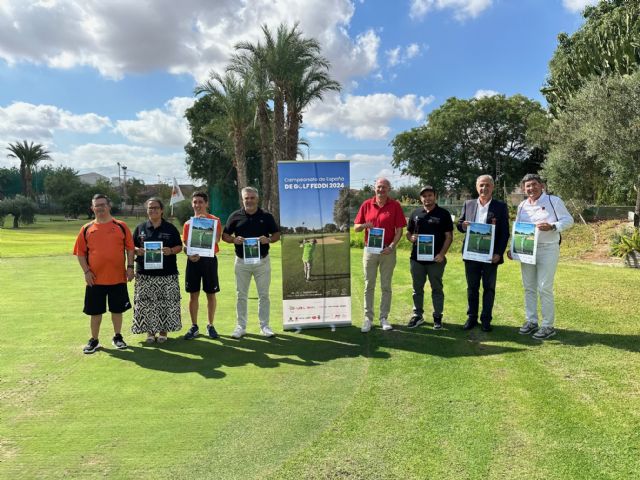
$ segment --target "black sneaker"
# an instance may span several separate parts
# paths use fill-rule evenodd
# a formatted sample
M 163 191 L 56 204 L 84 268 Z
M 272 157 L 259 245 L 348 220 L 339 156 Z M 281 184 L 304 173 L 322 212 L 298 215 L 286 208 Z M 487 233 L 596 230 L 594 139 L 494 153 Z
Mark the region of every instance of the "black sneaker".
M 190 340 L 196 338 L 199 334 L 199 330 L 198 325 L 192 325 L 188 332 L 185 334 L 184 339 L 186 340 Z
M 438 316 L 434 316 L 433 318 L 434 320 L 434 326 L 433 328 L 437 330 L 442 329 L 442 316 L 436 317 Z
M 407 325 L 408 328 L 415 328 L 424 323 L 424 318 L 420 315 L 413 315 Z
M 119 333 L 114 336 L 112 340 L 112 344 L 118 349 L 126 349 L 127 345 L 122 336 L 120 333 Z
M 207 331 L 209 338 L 215 339 L 219 337 L 219 336 L 215 328 L 212 324 L 208 324 L 210 325 L 207 325 Z
M 91 354 L 97 351 L 100 347 L 99 340 L 97 339 L 91 338 L 83 349 L 83 353 L 86 354 Z

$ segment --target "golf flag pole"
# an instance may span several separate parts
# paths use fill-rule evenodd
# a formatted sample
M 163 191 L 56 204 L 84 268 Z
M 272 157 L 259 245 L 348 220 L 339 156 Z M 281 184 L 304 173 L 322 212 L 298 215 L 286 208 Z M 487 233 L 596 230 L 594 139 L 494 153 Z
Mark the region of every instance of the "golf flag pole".
M 171 209 L 171 214 L 173 217 L 173 205 L 179 202 L 184 200 L 184 197 L 179 186 L 175 177 L 173 177 L 173 183 L 171 197 L 170 201 Z

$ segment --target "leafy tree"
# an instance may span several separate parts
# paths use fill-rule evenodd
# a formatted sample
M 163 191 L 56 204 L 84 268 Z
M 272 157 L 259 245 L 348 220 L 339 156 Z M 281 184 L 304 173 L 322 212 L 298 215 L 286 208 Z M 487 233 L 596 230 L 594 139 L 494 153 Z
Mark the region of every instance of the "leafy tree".
M 37 210 L 37 206 L 33 200 L 27 197 L 21 195 L 17 195 L 10 199 L 5 199 L 0 201 L 0 218 L 3 218 L 8 215 L 13 215 L 13 228 L 19 228 L 19 224 L 32 224 L 35 220 L 35 214 Z
M 129 202 L 131 206 L 131 212 L 133 215 L 135 205 L 141 201 L 141 195 L 145 188 L 145 184 L 143 180 L 135 178 L 127 179 L 127 194 Z
M 19 192 L 21 181 L 20 173 L 17 167 L 12 167 L 10 168 L 0 168 L 0 200 L 6 197 L 14 195 Z
M 83 185 L 78 176 L 78 172 L 72 168 L 68 167 L 58 167 L 50 172 L 44 179 L 44 185 L 45 191 L 55 202 L 62 203 L 63 198 L 73 191 L 82 190 Z
M 583 88 L 570 99 L 565 109 L 551 127 L 552 149 L 551 161 L 545 168 L 552 186 L 561 189 L 571 188 L 582 181 L 597 192 L 614 186 L 615 190 L 630 192 L 635 189 L 635 212 L 640 216 L 640 71 L 632 75 L 609 77 L 603 80 L 593 80 L 586 83 Z M 576 161 L 572 154 L 571 148 L 575 148 L 580 160 Z M 577 188 L 577 192 L 582 196 L 586 196 L 584 189 Z M 570 175 L 573 179 L 567 179 Z
M 350 203 L 352 195 L 350 189 L 346 187 L 340 190 L 338 198 L 334 204 L 333 217 L 335 224 L 341 229 L 344 225 L 348 226 L 350 221 Z
M 557 115 L 563 110 L 571 97 L 591 79 L 605 77 L 611 75 L 629 74 L 637 71 L 640 64 L 640 3 L 636 0 L 601 0 L 597 5 L 586 7 L 583 13 L 586 22 L 572 36 L 562 33 L 558 36 L 558 45 L 549 64 L 549 73 L 546 84 L 542 89 L 553 115 Z
M 30 198 L 34 197 L 32 185 L 32 169 L 36 167 L 38 163 L 47 160 L 51 160 L 50 152 L 45 149 L 43 145 L 39 144 L 29 143 L 25 139 L 22 143 L 18 142 L 14 144 L 10 143 L 7 148 L 11 153 L 7 154 L 7 158 L 14 158 L 19 160 L 20 164 L 19 168 L 22 181 L 22 190 L 24 195 Z
M 537 141 L 531 130 L 544 130 L 549 121 L 546 112 L 539 103 L 521 95 L 511 96 L 498 95 L 477 99 L 464 100 L 451 97 L 442 106 L 431 112 L 425 125 L 397 135 L 392 142 L 394 149 L 392 164 L 404 173 L 418 177 L 423 182 L 431 184 L 441 193 L 448 190 L 474 192 L 476 178 L 481 174 L 491 174 L 502 188 L 496 188 L 496 195 L 500 195 L 502 189 L 511 190 L 525 173 L 537 171 L 544 159 L 544 146 Z

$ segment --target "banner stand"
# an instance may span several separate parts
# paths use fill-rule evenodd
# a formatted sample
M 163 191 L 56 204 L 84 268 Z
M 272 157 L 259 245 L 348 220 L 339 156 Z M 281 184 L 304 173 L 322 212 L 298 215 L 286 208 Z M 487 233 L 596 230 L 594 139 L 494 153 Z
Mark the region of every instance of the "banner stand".
M 333 331 L 339 326 L 351 326 L 351 308 L 349 206 L 349 161 L 293 161 L 289 162 L 278 162 L 278 181 L 280 200 L 280 217 L 283 302 L 283 330 L 292 330 L 298 333 L 305 328 L 329 328 Z

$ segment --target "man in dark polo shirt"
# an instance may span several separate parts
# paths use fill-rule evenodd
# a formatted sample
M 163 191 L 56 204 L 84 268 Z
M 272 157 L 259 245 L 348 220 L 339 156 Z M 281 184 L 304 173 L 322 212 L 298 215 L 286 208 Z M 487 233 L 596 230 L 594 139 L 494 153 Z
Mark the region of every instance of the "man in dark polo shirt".
M 396 246 L 401 239 L 406 220 L 399 202 L 388 196 L 392 186 L 387 178 L 377 178 L 375 185 L 375 196 L 364 201 L 361 205 L 354 221 L 354 228 L 355 232 L 365 231 L 365 246 L 368 240 L 369 228 L 384 228 L 381 254 L 368 253 L 365 247 L 363 255 L 363 265 L 365 280 L 364 309 L 365 317 L 361 330 L 364 333 L 370 332 L 374 318 L 374 295 L 378 269 L 380 273 L 381 296 L 379 316 L 381 328 L 385 331 L 392 330 L 392 326 L 388 319 L 390 311 L 392 296 L 391 286 L 393 273 L 396 263 Z
M 258 314 L 262 335 L 273 338 L 274 334 L 269 325 L 270 305 L 269 290 L 271 278 L 271 272 L 270 259 L 268 255 L 270 243 L 278 242 L 280 235 L 279 229 L 273 216 L 258 207 L 258 191 L 252 187 L 244 187 L 242 191 L 243 208 L 232 213 L 228 219 L 222 235 L 223 241 L 234 244 L 236 256 L 235 263 L 235 270 L 237 297 L 237 324 L 231 336 L 238 339 L 246 334 L 248 304 L 248 292 L 252 276 L 254 277 L 258 294 Z M 256 239 L 259 246 L 259 258 L 245 258 L 245 247 L 249 248 L 252 239 Z
M 437 196 L 435 190 L 432 186 L 424 186 L 419 194 L 423 206 L 413 211 L 409 219 L 406 236 L 413 244 L 410 260 L 410 268 L 413 285 L 413 315 L 408 324 L 408 328 L 414 328 L 424 323 L 424 286 L 428 277 L 431 289 L 433 312 L 434 329 L 442 329 L 442 324 L 444 301 L 443 285 L 442 281 L 446 263 L 446 254 L 451 244 L 453 237 L 453 224 L 450 213 L 436 204 Z M 418 260 L 418 237 L 420 235 L 433 235 L 433 261 L 424 261 Z

